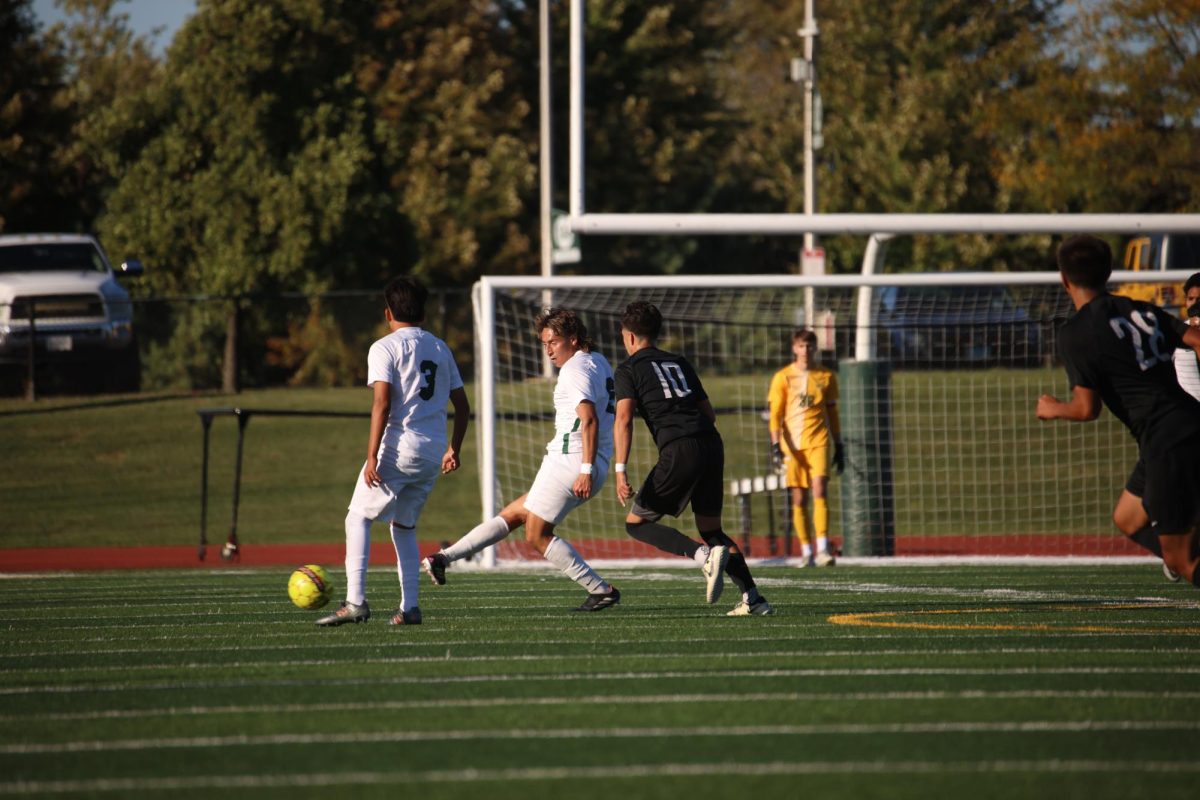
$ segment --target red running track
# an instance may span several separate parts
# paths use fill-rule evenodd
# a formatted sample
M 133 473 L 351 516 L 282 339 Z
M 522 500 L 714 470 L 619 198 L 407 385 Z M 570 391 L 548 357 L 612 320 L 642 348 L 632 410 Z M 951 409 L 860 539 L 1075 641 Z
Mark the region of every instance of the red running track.
M 341 542 L 304 544 L 242 544 L 239 561 L 227 563 L 220 558 L 221 544 L 209 545 L 204 561 L 198 559 L 198 546 L 97 547 L 93 548 L 29 548 L 0 550 L 0 572 L 83 571 L 92 570 L 179 568 L 214 568 L 300 565 L 305 563 L 338 564 L 344 562 L 344 546 Z M 900 556 L 1129 556 L 1149 555 L 1120 534 L 1098 535 L 946 536 L 904 536 L 896 538 L 895 555 Z M 670 558 L 641 543 L 626 539 L 576 544 L 584 558 Z M 782 556 L 782 542 L 776 541 L 777 552 L 772 554 L 768 537 L 751 537 L 750 557 Z M 394 554 L 387 540 L 379 540 L 372 547 L 371 564 L 394 564 Z M 527 558 L 534 557 L 533 550 L 518 539 L 518 545 L 505 543 L 507 556 L 516 548 Z M 424 541 L 419 545 L 422 557 L 438 549 L 437 543 Z

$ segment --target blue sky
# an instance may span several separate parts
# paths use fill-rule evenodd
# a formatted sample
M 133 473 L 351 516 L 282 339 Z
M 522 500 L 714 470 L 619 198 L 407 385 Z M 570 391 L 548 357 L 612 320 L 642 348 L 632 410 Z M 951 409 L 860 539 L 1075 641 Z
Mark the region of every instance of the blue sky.
M 197 0 L 128 0 L 118 4 L 117 11 L 128 15 L 130 28 L 136 33 L 150 36 L 155 28 L 163 28 L 162 32 L 154 39 L 158 50 L 164 50 L 186 18 L 194 12 Z M 34 0 L 32 5 L 35 16 L 42 25 L 46 26 L 63 20 L 64 16 L 53 0 Z

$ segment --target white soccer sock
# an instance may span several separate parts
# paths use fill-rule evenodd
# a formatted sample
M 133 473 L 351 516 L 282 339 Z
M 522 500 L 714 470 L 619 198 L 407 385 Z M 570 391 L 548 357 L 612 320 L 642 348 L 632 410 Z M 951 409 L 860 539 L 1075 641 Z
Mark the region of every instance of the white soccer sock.
M 419 551 L 415 528 L 404 528 L 393 523 L 390 527 L 392 539 L 397 557 L 397 570 L 402 592 L 400 607 L 402 611 L 409 611 L 418 605 L 419 577 L 421 572 Z
M 544 557 L 558 568 L 568 577 L 583 587 L 589 594 L 606 593 L 612 589 L 579 555 L 569 543 L 556 536 L 551 539 L 544 553 Z
M 454 561 L 469 557 L 482 550 L 503 540 L 510 532 L 506 521 L 499 515 L 480 524 L 464 535 L 456 542 L 441 551 L 450 561 Z
M 806 542 L 802 544 L 802 558 L 807 559 L 811 558 L 813 554 L 812 548 L 810 544 Z
M 361 605 L 365 602 L 365 590 L 367 567 L 369 559 L 370 545 L 369 533 L 372 521 L 350 511 L 345 518 L 346 548 L 345 564 L 346 576 L 346 603 Z
M 706 545 L 701 545 L 693 557 L 696 562 L 703 566 L 707 560 L 710 553 L 710 548 Z
M 821 536 L 816 538 L 816 552 L 821 553 L 828 553 L 827 537 Z

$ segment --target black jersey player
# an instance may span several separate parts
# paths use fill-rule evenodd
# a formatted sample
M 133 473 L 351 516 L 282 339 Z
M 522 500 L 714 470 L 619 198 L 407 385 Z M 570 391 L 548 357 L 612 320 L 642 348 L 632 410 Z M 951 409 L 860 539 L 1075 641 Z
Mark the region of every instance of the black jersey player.
M 634 413 L 642 416 L 658 449 L 659 458 L 645 480 L 626 519 L 626 529 L 633 538 L 670 553 L 691 558 L 703 564 L 708 583 L 707 601 L 714 603 L 720 591 L 722 568 L 742 591 L 741 601 L 729 612 L 730 616 L 767 615 L 774 610 L 759 592 L 743 555 L 722 527 L 724 445 L 715 425 L 716 414 L 692 365 L 684 357 L 661 350 L 655 345 L 662 326 L 662 315 L 653 304 L 641 301 L 628 304 L 622 318 L 622 340 L 629 357 L 615 372 L 616 416 L 614 424 L 614 453 L 618 498 L 623 506 L 634 493 L 627 476 L 626 465 L 631 445 Z M 665 515 L 678 516 L 691 505 L 704 546 L 658 521 Z
M 1059 352 L 1072 387 L 1072 397 L 1064 402 L 1045 394 L 1037 400 L 1037 418 L 1090 421 L 1098 417 L 1101 401 L 1137 438 L 1144 477 L 1142 500 L 1159 542 L 1165 565 L 1185 579 L 1200 586 L 1197 528 L 1200 517 L 1200 404 L 1179 387 L 1172 362 L 1175 348 L 1188 346 L 1200 354 L 1200 332 L 1155 305 L 1107 293 L 1105 286 L 1111 273 L 1112 255 L 1108 244 L 1093 236 L 1075 236 L 1062 243 L 1058 251 L 1058 263 L 1064 286 L 1077 311 L 1059 331 Z

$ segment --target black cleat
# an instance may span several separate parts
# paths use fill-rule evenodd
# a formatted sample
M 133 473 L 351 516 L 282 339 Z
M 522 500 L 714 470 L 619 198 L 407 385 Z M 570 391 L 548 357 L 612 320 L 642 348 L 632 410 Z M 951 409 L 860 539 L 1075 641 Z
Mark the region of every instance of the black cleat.
M 422 565 L 434 584 L 438 586 L 445 585 L 446 581 L 445 572 L 450 563 L 448 558 L 440 551 L 422 560 Z
M 600 611 L 616 605 L 620 602 L 620 591 L 613 585 L 610 592 L 606 593 L 601 593 L 589 594 L 588 598 L 578 607 L 574 610 L 578 612 L 589 612 Z
M 389 621 L 389 625 L 418 625 L 422 624 L 422 615 L 419 607 L 413 607 L 411 610 L 403 611 L 398 608 Z

